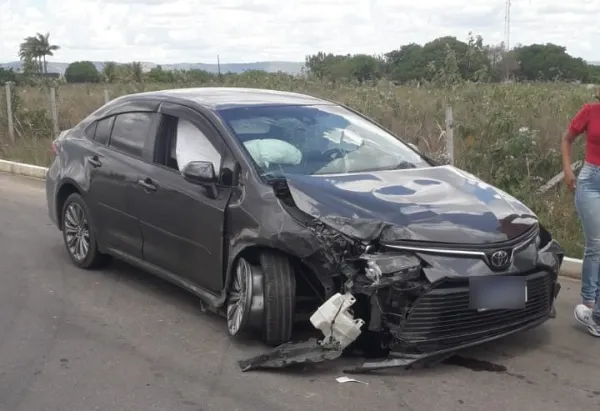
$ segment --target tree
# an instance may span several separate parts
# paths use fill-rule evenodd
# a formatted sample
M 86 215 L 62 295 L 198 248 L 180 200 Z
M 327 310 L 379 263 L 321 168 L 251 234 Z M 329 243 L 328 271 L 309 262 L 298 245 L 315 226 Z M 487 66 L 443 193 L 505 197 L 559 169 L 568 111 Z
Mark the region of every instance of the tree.
M 589 73 L 589 77 L 588 82 L 597 84 L 600 83 L 600 65 L 596 65 L 590 64 L 589 66 L 588 64 Z
M 523 80 L 544 81 L 565 80 L 571 80 L 587 81 L 590 76 L 590 70 L 587 64 L 582 59 L 573 57 L 566 53 L 566 47 L 548 43 L 546 44 L 534 44 L 515 48 L 514 53 L 520 69 L 520 78 Z
M 43 65 L 44 73 L 47 74 L 47 65 L 46 56 L 54 56 L 54 51 L 60 50 L 60 46 L 56 45 L 50 44 L 49 38 L 51 33 L 42 34 L 37 32 L 36 36 L 37 38 L 38 52 L 43 61 Z
M 380 61 L 375 57 L 363 54 L 357 54 L 347 59 L 347 65 L 349 73 L 352 78 L 361 82 L 379 79 L 381 76 L 381 69 L 382 65 Z
M 79 61 L 70 64 L 67 68 L 65 72 L 65 77 L 68 83 L 95 83 L 100 81 L 101 77 L 95 65 L 90 61 Z
M 38 48 L 38 42 L 36 37 L 31 36 L 24 39 L 24 41 L 20 44 L 18 56 L 22 62 L 27 63 L 29 69 L 34 73 L 40 73 L 42 69 L 41 66 L 40 54 Z
M 105 62 L 103 67 L 102 70 L 102 75 L 104 79 L 105 82 L 110 83 L 115 83 L 119 78 L 119 74 L 118 70 L 119 70 L 117 63 L 112 61 L 108 61 L 110 62 Z
M 4 85 L 7 82 L 16 82 L 16 75 L 12 69 L 6 69 L 2 67 L 0 67 L 0 85 Z
M 27 37 L 20 45 L 19 54 L 20 59 L 24 62 L 34 62 L 33 68 L 35 73 L 43 73 L 47 74 L 47 64 L 46 57 L 55 55 L 53 53 L 61 48 L 57 45 L 51 45 L 49 38 L 51 33 L 42 34 L 37 32 L 36 35 Z
M 386 71 L 392 80 L 402 82 L 406 82 L 410 80 L 420 80 L 423 75 L 423 70 L 426 65 L 422 53 L 422 46 L 414 43 L 401 46 L 399 49 L 391 51 L 385 54 Z
M 308 72 L 316 76 L 321 80 L 334 80 L 337 78 L 347 77 L 349 75 L 348 70 L 348 66 L 345 66 L 350 55 L 335 55 L 331 53 L 326 53 L 321 51 L 316 54 L 307 56 L 305 60 L 305 66 Z
M 152 82 L 157 83 L 174 83 L 175 79 L 174 72 L 168 71 L 163 70 L 162 66 L 158 65 L 158 66 L 151 69 L 147 74 L 148 79 Z
M 141 62 L 133 62 L 124 66 L 125 72 L 126 72 L 125 77 L 126 75 L 127 80 L 138 83 L 142 83 L 144 75 L 143 74 L 143 70 Z

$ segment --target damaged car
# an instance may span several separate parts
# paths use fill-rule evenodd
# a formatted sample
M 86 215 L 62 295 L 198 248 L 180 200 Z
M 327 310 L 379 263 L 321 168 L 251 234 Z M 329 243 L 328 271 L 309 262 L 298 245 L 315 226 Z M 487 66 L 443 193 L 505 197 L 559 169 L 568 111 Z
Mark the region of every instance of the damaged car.
M 433 359 L 542 324 L 554 315 L 554 301 L 559 291 L 558 274 L 563 258 L 562 248 L 528 207 L 508 194 L 455 167 L 439 164 L 372 120 L 344 105 L 301 94 L 266 90 L 216 87 L 154 91 L 123 96 L 107 103 L 53 141 L 54 161 L 47 171 L 46 186 L 49 216 L 61 231 L 66 250 L 75 266 L 91 270 L 116 257 L 172 282 L 195 294 L 207 307 L 226 316 L 227 330 L 232 337 L 247 331 L 259 333 L 263 341 L 275 349 L 263 355 L 239 362 L 243 370 L 333 359 L 352 349 L 378 351 L 380 358 L 358 367 L 364 370 L 408 365 L 422 360 Z M 320 339 L 291 342 L 294 326 L 308 320 L 322 335 Z

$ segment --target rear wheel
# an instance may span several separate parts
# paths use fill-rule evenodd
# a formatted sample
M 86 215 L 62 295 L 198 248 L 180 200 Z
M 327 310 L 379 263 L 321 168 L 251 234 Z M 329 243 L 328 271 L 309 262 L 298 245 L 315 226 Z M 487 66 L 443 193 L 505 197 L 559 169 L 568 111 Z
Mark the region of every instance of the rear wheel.
M 89 269 L 98 267 L 106 263 L 109 259 L 109 257 L 99 252 L 94 231 L 91 225 L 88 208 L 83 199 L 78 193 L 73 193 L 68 197 L 63 206 L 61 219 L 63 238 L 66 249 L 73 263 L 80 268 Z

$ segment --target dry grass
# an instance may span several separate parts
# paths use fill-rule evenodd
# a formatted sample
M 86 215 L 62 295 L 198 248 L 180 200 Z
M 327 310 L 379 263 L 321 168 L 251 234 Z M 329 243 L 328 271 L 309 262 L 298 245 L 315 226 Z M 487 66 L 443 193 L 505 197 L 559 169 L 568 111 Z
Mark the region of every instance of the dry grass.
M 422 150 L 437 155 L 444 151 L 444 139 L 440 138 L 444 125 L 444 113 L 446 105 L 453 106 L 455 130 L 455 156 L 457 165 L 502 188 L 531 205 L 566 248 L 570 256 L 580 256 L 582 251 L 582 238 L 571 195 L 565 192 L 562 185 L 539 197 L 532 191 L 560 171 L 559 138 L 569 120 L 584 102 L 591 100 L 593 91 L 583 86 L 564 84 L 505 84 L 481 85 L 467 84 L 454 88 L 440 89 L 379 86 L 325 85 L 307 80 L 296 80 L 284 75 L 238 77 L 218 85 L 258 87 L 301 92 L 340 101 L 372 117 L 400 136 L 418 145 Z M 7 135 L 6 98 L 0 92 L 0 157 L 43 165 L 47 165 L 51 159 L 49 149 L 52 136 L 48 90 L 40 88 L 19 88 L 17 92 L 15 119 L 18 137 L 16 143 L 11 143 Z M 111 98 L 134 92 L 179 87 L 183 85 L 155 84 L 127 85 L 61 85 L 57 94 L 59 129 L 68 129 L 104 103 L 104 89 L 108 88 Z M 579 143 L 576 151 L 577 157 L 581 158 L 583 144 Z M 526 127 L 529 132 L 518 132 Z

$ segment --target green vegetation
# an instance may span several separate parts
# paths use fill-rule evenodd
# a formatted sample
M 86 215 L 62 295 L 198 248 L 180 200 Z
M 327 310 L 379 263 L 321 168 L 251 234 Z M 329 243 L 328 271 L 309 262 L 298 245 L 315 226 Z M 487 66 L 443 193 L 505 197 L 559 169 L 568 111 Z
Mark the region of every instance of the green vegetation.
M 59 46 L 50 44 L 49 33 L 44 34 L 38 33 L 34 36 L 27 37 L 20 45 L 19 54 L 20 59 L 25 63 L 25 73 L 48 73 L 46 57 L 53 56 L 55 51 L 60 50 Z
M 382 57 L 360 56 L 336 56 L 322 52 L 306 58 L 306 74 L 299 76 L 251 71 L 240 74 L 214 74 L 199 70 L 181 71 L 166 71 L 158 67 L 144 73 L 140 63 L 122 64 L 106 63 L 100 73 L 90 62 L 74 62 L 68 70 L 68 81 L 76 84 L 52 83 L 57 91 L 59 129 L 68 129 L 104 102 L 104 91 L 108 90 L 111 98 L 130 93 L 178 87 L 209 86 L 257 87 L 306 93 L 339 101 L 361 111 L 439 160 L 445 159 L 444 118 L 445 106 L 452 105 L 454 116 L 455 164 L 521 199 L 534 209 L 567 250 L 568 255 L 577 257 L 582 255 L 583 239 L 571 196 L 561 184 L 541 195 L 535 191 L 561 170 L 560 137 L 569 120 L 584 102 L 591 101 L 594 95 L 593 87 L 575 83 L 600 81 L 598 68 L 566 54 L 564 48 L 553 45 L 537 45 L 518 47 L 506 53 L 501 46 L 486 46 L 480 37 L 472 37 L 465 43 L 446 36 L 424 45 L 407 45 Z M 47 81 L 38 81 L 34 87 L 29 76 L 27 82 L 20 79 L 14 88 L 13 105 L 16 141 L 11 143 L 7 133 L 5 96 L 0 93 L 0 158 L 45 165 L 51 161 L 50 142 L 53 137 Z M 575 147 L 575 159 L 582 159 L 583 145 L 580 140 Z M 0 71 L 0 81 L 11 75 Z
M 96 83 L 101 81 L 101 76 L 94 64 L 90 61 L 79 61 L 70 64 L 66 70 L 64 76 L 67 82 L 72 83 Z

